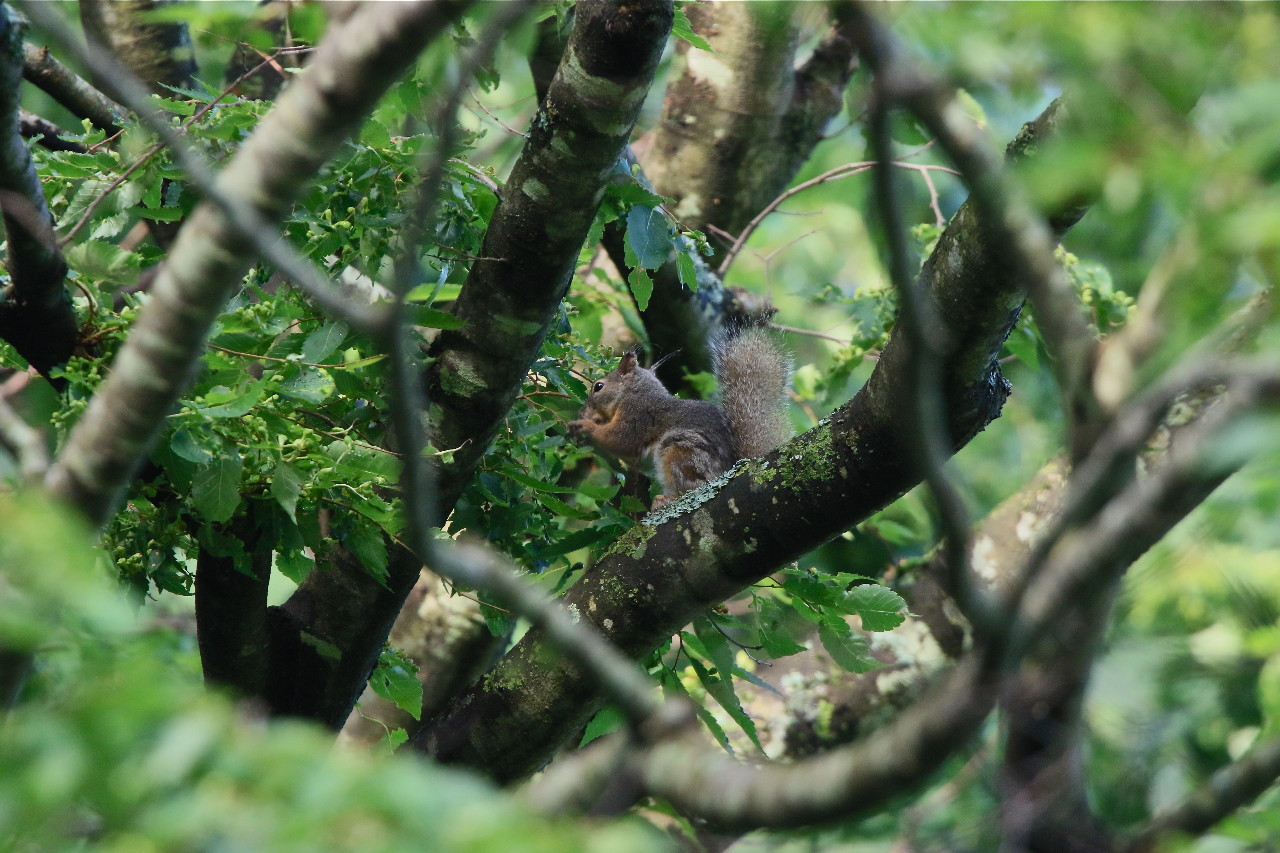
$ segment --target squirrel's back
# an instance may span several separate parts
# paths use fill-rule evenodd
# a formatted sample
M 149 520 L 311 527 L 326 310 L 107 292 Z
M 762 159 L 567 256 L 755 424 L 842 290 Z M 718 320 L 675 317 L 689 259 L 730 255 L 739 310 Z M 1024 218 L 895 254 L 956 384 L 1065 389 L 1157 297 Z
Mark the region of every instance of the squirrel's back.
M 720 404 L 726 414 L 742 458 L 752 458 L 766 454 L 793 436 L 787 413 L 787 388 L 791 371 L 791 359 L 775 334 L 762 327 L 753 326 L 720 337 L 714 344 L 713 351 L 715 372 L 719 383 Z

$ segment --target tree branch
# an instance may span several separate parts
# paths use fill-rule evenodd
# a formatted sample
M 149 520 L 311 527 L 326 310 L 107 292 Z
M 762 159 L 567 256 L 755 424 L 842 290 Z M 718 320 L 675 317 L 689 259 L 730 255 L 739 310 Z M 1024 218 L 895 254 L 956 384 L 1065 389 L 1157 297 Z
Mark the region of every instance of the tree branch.
M 510 407 L 567 290 L 576 259 L 612 171 L 621 154 L 649 88 L 674 15 L 669 0 L 622 3 L 615 0 L 579 3 L 569 44 L 486 233 L 480 259 L 473 265 L 454 311 L 465 327 L 443 332 L 431 346 L 428 379 L 436 447 L 459 447 L 451 464 L 441 468 L 439 483 L 441 507 L 454 504 Z
M 47 47 L 40 47 L 27 43 L 24 48 L 23 77 L 47 93 L 74 115 L 88 119 L 98 128 L 110 136 L 119 132 L 124 110 L 101 92 L 50 55 Z
M 921 475 L 903 444 L 911 416 L 899 392 L 907 381 L 904 334 L 896 328 L 865 388 L 825 422 L 759 461 L 741 464 L 722 479 L 684 498 L 619 541 L 569 592 L 565 602 L 633 658 L 641 658 L 695 616 L 870 515 L 918 483 Z M 536 770 L 595 710 L 600 695 L 583 683 L 579 671 L 556 664 L 539 632 L 531 630 L 483 683 L 476 685 L 414 738 L 415 746 L 448 761 L 465 763 L 506 782 Z M 961 447 L 997 415 L 1009 389 L 996 364 L 1000 348 L 1016 321 L 1025 294 L 1003 246 L 991 240 L 967 204 L 960 209 L 921 272 L 921 283 L 946 310 L 948 347 L 943 354 L 946 425 L 953 447 Z M 1019 137 L 1027 145 L 1052 124 L 1053 107 Z
M 0 201 L 7 244 L 6 265 L 12 282 L 0 302 L 0 336 L 9 342 L 30 364 L 47 377 L 51 369 L 66 362 L 79 339 L 78 324 L 64 282 L 68 268 L 54 238 L 52 219 L 26 143 L 20 133 L 19 105 L 24 25 L 15 20 L 8 7 L 0 7 Z
M 799 70 L 794 69 L 797 35 L 792 4 L 717 2 L 688 7 L 692 23 L 714 48 L 714 55 L 680 42 L 676 55 L 683 60 L 680 76 L 669 85 L 660 122 L 641 160 L 658 194 L 677 199 L 673 212 L 686 227 L 703 231 L 712 226 L 732 234 L 739 233 L 753 216 L 783 191 L 810 156 L 829 120 L 841 110 L 843 93 L 857 66 L 847 27 L 839 20 Z M 642 317 L 654 350 L 664 355 L 677 353 L 665 366 L 662 376 L 677 388 L 684 372 L 709 371 L 708 334 L 731 316 L 721 312 L 735 307 L 732 300 L 685 289 L 670 260 L 654 273 L 654 295 Z M 619 253 L 610 250 L 615 263 L 626 273 Z M 712 268 L 720 265 L 721 250 L 709 261 Z

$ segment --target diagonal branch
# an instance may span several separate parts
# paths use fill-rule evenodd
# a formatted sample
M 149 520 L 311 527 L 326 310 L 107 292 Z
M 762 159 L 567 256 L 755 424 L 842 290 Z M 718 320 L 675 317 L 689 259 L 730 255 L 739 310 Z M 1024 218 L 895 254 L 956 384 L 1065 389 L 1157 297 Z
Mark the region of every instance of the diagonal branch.
M 565 601 L 632 657 L 641 658 L 695 616 L 884 507 L 920 481 L 920 472 L 902 443 L 911 415 L 899 392 L 907 381 L 906 345 L 901 330 L 896 329 L 867 385 L 824 423 L 757 462 L 748 463 L 623 538 L 569 592 Z M 445 760 L 465 763 L 505 781 L 521 778 L 540 766 L 593 713 L 599 697 L 574 666 L 558 664 L 538 631 L 530 631 L 484 682 L 475 686 L 415 737 L 414 745 Z M 1020 311 L 1025 292 L 1003 245 L 992 240 L 967 204 L 959 210 L 921 272 L 921 285 L 949 309 L 944 316 L 950 345 L 943 355 L 946 428 L 953 448 L 964 445 L 997 415 L 1008 391 L 996 358 Z M 1029 145 L 1052 128 L 1058 110 L 1053 106 L 1019 135 L 1019 146 Z M 1064 230 L 1075 220 L 1065 216 L 1058 221 Z
M 465 327 L 441 333 L 429 352 L 434 361 L 428 375 L 436 447 L 462 447 L 439 473 L 440 506 L 450 507 L 464 488 L 511 405 L 566 292 L 574 266 L 612 170 L 621 155 L 650 86 L 673 19 L 670 0 L 624 3 L 617 0 L 595 0 L 577 5 L 572 33 L 558 70 L 532 126 L 529 139 L 506 184 L 502 200 L 492 216 L 478 260 L 472 268 L 454 311 Z

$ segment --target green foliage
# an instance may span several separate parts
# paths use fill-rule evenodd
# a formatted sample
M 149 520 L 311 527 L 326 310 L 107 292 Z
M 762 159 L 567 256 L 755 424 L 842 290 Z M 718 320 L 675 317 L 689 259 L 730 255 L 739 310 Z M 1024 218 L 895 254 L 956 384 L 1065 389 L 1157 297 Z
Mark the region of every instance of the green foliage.
M 596 829 L 538 818 L 474 777 L 407 758 L 334 751 L 330 735 L 298 723 L 256 721 L 195 681 L 176 679 L 168 655 L 155 653 L 151 632 L 139 631 L 139 619 L 109 585 L 87 536 L 65 513 L 32 495 L 0 495 L 0 509 L 9 523 L 0 527 L 1 590 L 0 648 L 56 649 L 42 658 L 27 700 L 6 718 L 0 748 L 0 837 L 11 850 L 178 850 L 225 848 L 263 850 L 405 850 L 431 838 L 432 849 L 453 851 L 530 850 L 653 850 L 660 840 L 629 824 Z
M 654 843 L 626 827 L 603 832 L 537 820 L 470 778 L 405 760 L 333 754 L 325 737 L 297 726 L 252 724 L 200 686 L 189 640 L 155 629 L 103 587 L 108 568 L 139 593 L 190 596 L 196 555 L 228 556 L 246 572 L 252 556 L 270 552 L 276 573 L 298 584 L 342 547 L 383 580 L 403 525 L 395 488 L 402 462 L 385 435 L 387 363 L 375 342 L 322 315 L 272 268 L 258 264 L 218 320 L 189 393 L 170 415 L 145 471 L 94 552 L 83 530 L 36 498 L 0 495 L 0 646 L 39 653 L 26 693 L 0 739 L 0 838 L 17 849 L 408 849 L 429 838 L 438 849 L 625 849 Z M 1014 167 L 1037 203 L 1049 210 L 1100 198 L 1058 255 L 1101 337 L 1124 329 L 1139 297 L 1160 296 L 1159 341 L 1139 385 L 1190 350 L 1219 321 L 1276 276 L 1280 207 L 1276 141 L 1280 29 L 1269 6 L 962 5 L 894 7 L 891 26 L 963 87 L 960 107 L 997 139 L 1008 138 L 1056 92 L 1070 93 L 1071 126 Z M 1274 523 L 1280 492 L 1275 475 L 1257 469 L 1132 572 L 1088 708 L 1090 776 L 1099 813 L 1120 826 L 1143 820 L 1280 725 L 1280 635 Z M 582 251 L 584 266 L 507 419 L 449 520 L 447 535 L 474 534 L 511 556 L 552 595 L 576 582 L 591 554 L 629 528 L 645 504 L 623 493 L 614 465 L 564 440 L 564 426 L 586 399 L 586 378 L 612 368 L 619 347 L 645 337 L 638 313 L 654 299 L 652 272 L 674 254 L 681 282 L 697 289 L 696 253 L 711 254 L 706 238 L 677 221 L 673 205 L 620 160 Z M 663 693 L 692 699 L 711 738 L 754 755 L 771 746 L 750 697 L 775 690 L 766 667 L 815 649 L 852 674 L 876 669 L 873 632 L 893 631 L 912 617 L 898 594 L 872 580 L 929 552 L 938 538 L 927 499 L 917 492 L 681 631 L 646 662 Z M 84 410 L 134 321 L 162 250 L 138 228 L 182 221 L 198 200 L 167 153 L 132 122 L 115 141 L 85 127 L 82 152 L 33 151 L 70 268 L 86 345 L 62 370 L 67 392 L 43 400 L 59 444 Z M 807 426 L 855 393 L 887 340 L 898 309 L 866 225 L 866 179 L 850 178 L 767 220 L 734 266 L 732 283 L 773 296 L 781 322 L 825 335 L 795 339 L 797 422 Z M 285 238 L 344 287 L 376 299 L 402 247 L 398 236 L 434 138 L 424 119 L 470 30 L 462 25 L 396 86 L 286 217 Z M 460 324 L 450 312 L 502 189 L 503 153 L 516 143 L 469 119 L 447 169 L 431 246 L 409 299 L 421 343 Z M 1000 356 L 1016 390 L 1002 417 L 953 467 L 978 518 L 1060 448 L 1056 392 L 1035 320 L 1026 309 Z M 930 849 L 992 848 L 990 771 L 952 769 L 897 846 Z M 154 99 L 197 148 L 217 162 L 231 156 L 270 107 L 204 86 Z M 901 193 L 923 261 L 965 193 L 952 176 L 914 172 Z M 274 40 L 244 27 L 254 4 L 180 4 L 161 11 L 189 23 L 203 53 L 239 40 L 265 52 Z M 859 74 L 842 118 L 799 180 L 859 159 L 869 75 Z M 529 104 L 519 31 L 513 53 L 476 75 L 482 105 Z M 372 675 L 374 690 L 416 716 L 422 695 L 410 660 L 388 648 Z M 1242 850 L 1276 847 L 1275 794 L 1221 828 Z M 896 815 L 805 837 L 798 845 L 877 844 L 900 833 Z M 917 121 L 897 113 L 891 132 L 905 163 L 944 163 Z M 589 262 L 609 225 L 624 226 L 625 280 Z M 290 10 L 291 35 L 314 42 L 326 23 L 319 3 Z M 617 709 L 606 707 L 585 728 L 583 744 L 621 727 Z M 485 606 L 490 631 L 505 638 L 523 627 L 505 611 Z M 677 9 L 674 36 L 709 51 Z M 17 462 L 0 447 L 0 476 L 17 479 Z M 1249 424 L 1251 441 L 1269 442 L 1273 424 Z M 4 365 L 26 367 L 6 345 Z M 565 16 L 567 2 L 539 14 Z

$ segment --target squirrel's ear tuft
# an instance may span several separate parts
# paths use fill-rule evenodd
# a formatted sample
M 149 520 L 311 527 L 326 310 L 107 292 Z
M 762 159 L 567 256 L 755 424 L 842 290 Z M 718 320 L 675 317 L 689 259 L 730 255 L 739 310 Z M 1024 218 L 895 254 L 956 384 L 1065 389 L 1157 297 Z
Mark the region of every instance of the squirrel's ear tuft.
M 619 373 L 624 374 L 632 372 L 637 368 L 638 364 L 637 356 L 635 352 L 629 351 L 623 354 L 621 361 L 617 369 Z

